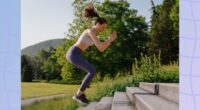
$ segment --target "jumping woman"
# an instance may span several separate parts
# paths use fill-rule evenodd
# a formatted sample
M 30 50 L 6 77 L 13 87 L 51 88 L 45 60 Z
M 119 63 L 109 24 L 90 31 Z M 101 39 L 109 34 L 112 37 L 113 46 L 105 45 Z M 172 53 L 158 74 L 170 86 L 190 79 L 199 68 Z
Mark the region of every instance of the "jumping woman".
M 95 75 L 96 73 L 95 69 L 82 55 L 83 52 L 90 46 L 95 45 L 97 49 L 101 52 L 104 52 L 109 46 L 116 38 L 117 36 L 116 32 L 113 32 L 107 40 L 103 42 L 100 41 L 96 35 L 96 33 L 102 32 L 106 29 L 107 25 L 107 21 L 104 18 L 100 17 L 96 10 L 95 10 L 93 6 L 87 6 L 89 7 L 85 7 L 83 16 L 85 20 L 86 19 L 96 17 L 96 20 L 94 24 L 91 28 L 87 29 L 85 29 L 79 38 L 76 42 L 67 52 L 66 57 L 69 62 L 79 68 L 87 72 L 87 74 L 82 82 L 79 89 L 75 95 L 74 94 L 73 99 L 84 105 L 85 105 L 89 104 L 89 100 L 86 97 L 84 93 L 87 87 Z

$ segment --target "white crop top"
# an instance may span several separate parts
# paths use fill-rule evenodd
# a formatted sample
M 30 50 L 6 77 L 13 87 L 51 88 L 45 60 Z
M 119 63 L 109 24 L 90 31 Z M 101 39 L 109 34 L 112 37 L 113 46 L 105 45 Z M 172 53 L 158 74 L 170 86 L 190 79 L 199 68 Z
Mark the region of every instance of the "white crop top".
M 79 42 L 83 42 L 87 45 L 90 46 L 94 44 L 91 38 L 89 37 L 91 36 L 85 35 L 81 35 L 78 40 Z

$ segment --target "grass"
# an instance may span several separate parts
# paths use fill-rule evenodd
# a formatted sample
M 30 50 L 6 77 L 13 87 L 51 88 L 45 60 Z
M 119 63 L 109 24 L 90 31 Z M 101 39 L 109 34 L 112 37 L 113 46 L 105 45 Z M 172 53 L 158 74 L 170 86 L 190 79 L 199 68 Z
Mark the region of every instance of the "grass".
M 159 69 L 163 71 L 173 71 L 178 73 L 179 71 L 179 67 L 176 65 L 164 65 L 159 68 Z
M 32 83 L 21 83 L 22 91 L 22 97 L 21 97 L 22 99 L 34 97 L 46 96 L 50 95 L 59 94 L 65 93 L 63 94 L 72 94 L 76 91 L 79 86 L 80 85 L 69 85 L 57 84 L 41 83 L 37 83 L 39 82 L 35 83 L 34 82 Z
M 80 85 L 69 85 L 57 84 L 39 83 L 22 83 L 22 99 L 26 98 L 35 97 L 50 95 L 56 94 L 63 93 L 67 94 L 67 96 L 62 98 L 54 99 L 46 101 L 41 102 L 37 102 L 32 105 L 22 107 L 22 110 L 66 110 L 70 109 L 72 110 L 76 108 L 81 105 L 76 103 L 71 99 L 75 92 L 76 92 Z M 92 84 L 87 90 L 87 92 L 88 94 L 93 93 L 97 90 L 96 85 L 97 84 Z
M 64 89 L 63 87 L 62 89 L 63 85 L 56 84 L 56 85 L 41 83 L 28 83 L 23 84 L 27 86 L 31 89 L 30 84 L 33 88 L 31 90 L 35 91 L 34 88 L 38 89 L 39 92 L 42 96 L 42 91 L 50 91 L 49 89 L 48 87 L 55 89 L 56 87 L 53 86 L 60 86 L 60 89 L 68 91 L 72 91 L 68 93 L 66 91 L 67 96 L 62 98 L 45 101 L 41 102 L 37 102 L 32 105 L 22 107 L 22 110 L 74 110 L 79 107 L 81 106 L 81 105 L 71 99 L 74 94 L 78 88 L 80 86 L 78 85 L 64 85 Z M 107 79 L 102 82 L 94 83 L 89 86 L 91 87 L 86 90 L 86 94 L 91 101 L 98 101 L 104 96 L 112 96 L 115 91 L 124 91 L 126 86 L 130 86 L 133 85 L 132 82 L 132 80 L 127 80 L 131 78 L 132 77 L 126 77 L 122 78 L 116 78 L 115 80 L 109 79 Z M 29 97 L 33 96 L 32 93 L 29 88 L 29 90 L 27 90 L 29 93 L 30 94 L 26 96 Z M 39 87 L 43 87 L 42 90 L 39 90 Z M 25 87 L 21 89 L 24 91 Z M 45 95 L 49 94 L 50 93 L 46 93 Z M 45 87 L 43 86 L 49 86 L 47 87 Z M 72 89 L 74 90 L 71 90 Z M 23 97 L 23 94 L 22 95 Z

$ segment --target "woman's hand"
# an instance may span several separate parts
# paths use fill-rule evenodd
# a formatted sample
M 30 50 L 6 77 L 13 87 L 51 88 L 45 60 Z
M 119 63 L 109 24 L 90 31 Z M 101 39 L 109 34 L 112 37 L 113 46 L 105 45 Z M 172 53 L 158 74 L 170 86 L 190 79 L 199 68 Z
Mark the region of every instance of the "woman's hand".
M 110 38 L 111 42 L 115 40 L 117 37 L 117 33 L 115 31 L 111 33 L 113 34 L 110 35 Z

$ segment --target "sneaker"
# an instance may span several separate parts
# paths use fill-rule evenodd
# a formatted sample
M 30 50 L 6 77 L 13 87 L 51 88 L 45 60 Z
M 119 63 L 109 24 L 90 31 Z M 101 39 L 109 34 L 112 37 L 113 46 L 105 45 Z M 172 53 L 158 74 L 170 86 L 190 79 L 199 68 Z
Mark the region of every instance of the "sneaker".
M 89 100 L 86 98 L 85 94 L 83 94 L 79 96 L 75 95 L 72 97 L 72 98 L 80 103 L 85 106 L 89 104 Z

